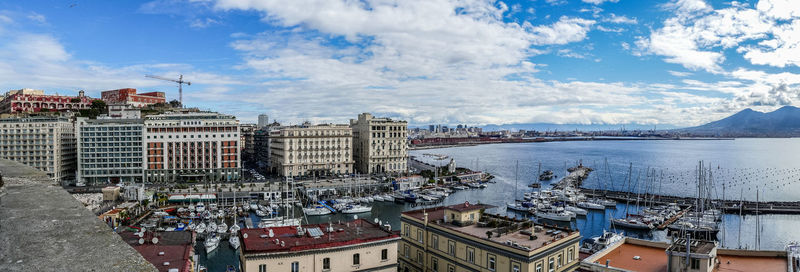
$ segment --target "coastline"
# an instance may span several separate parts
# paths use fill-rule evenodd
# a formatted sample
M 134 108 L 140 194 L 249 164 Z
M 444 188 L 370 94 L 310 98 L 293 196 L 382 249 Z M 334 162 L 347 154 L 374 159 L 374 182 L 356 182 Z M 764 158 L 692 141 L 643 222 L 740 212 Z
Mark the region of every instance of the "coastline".
M 712 140 L 736 140 L 736 138 L 710 137 L 671 138 L 657 137 L 560 137 L 556 138 L 530 138 L 502 139 L 499 141 L 471 141 L 452 144 L 428 145 L 409 146 L 409 150 L 421 150 L 470 146 L 493 144 L 520 143 L 533 143 L 552 142 L 575 141 L 634 141 L 657 140 L 674 140 L 678 141 L 683 140 L 699 141 Z

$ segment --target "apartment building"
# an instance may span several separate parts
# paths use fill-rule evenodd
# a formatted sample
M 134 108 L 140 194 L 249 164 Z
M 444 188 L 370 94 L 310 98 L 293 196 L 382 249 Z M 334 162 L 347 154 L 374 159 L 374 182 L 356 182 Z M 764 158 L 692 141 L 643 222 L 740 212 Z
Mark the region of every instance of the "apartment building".
M 353 130 L 353 153 L 356 170 L 360 173 L 369 174 L 392 173 L 405 173 L 409 170 L 407 166 L 408 154 L 407 139 L 408 135 L 407 122 L 388 118 L 377 118 L 368 113 L 360 113 L 357 120 L 350 119 L 350 126 Z
M 255 160 L 255 132 L 257 128 L 255 124 L 241 124 L 240 127 L 240 146 L 242 157 L 244 161 L 251 161 Z
M 283 127 L 276 131 L 270 133 L 270 151 L 271 167 L 275 172 L 285 176 L 318 176 L 336 174 L 351 174 L 353 170 L 352 147 L 352 129 L 346 125 L 334 124 L 327 124 L 315 125 L 306 124 L 298 126 Z
M 74 181 L 76 168 L 76 147 L 74 126 L 70 119 L 62 117 L 17 117 L 0 119 L 0 158 L 16 161 L 43 171 L 55 181 L 65 183 Z
M 242 241 L 239 251 L 241 271 L 248 272 L 286 271 L 291 272 L 310 271 L 317 272 L 358 271 L 374 271 L 389 272 L 397 271 L 397 247 L 399 236 L 392 232 L 388 228 L 362 219 L 348 222 L 334 222 L 327 224 L 319 224 L 266 228 L 244 229 L 240 230 Z
M 76 178 L 79 183 L 90 185 L 125 182 L 130 183 L 143 183 L 144 159 L 142 135 L 143 131 L 143 119 L 97 119 L 77 118 L 76 123 L 76 136 L 77 140 L 78 168 Z
M 239 123 L 234 116 L 210 112 L 170 112 L 162 114 L 146 116 L 144 120 L 143 145 L 145 149 L 145 180 L 149 182 L 193 182 L 226 181 L 236 180 L 240 177 L 241 161 Z
M 91 108 L 92 98 L 85 96 L 83 91 L 79 91 L 78 96 L 45 95 L 43 90 L 21 89 L 7 92 L 4 99 L 0 100 L 0 113 L 25 113 L 53 111 L 76 110 Z
M 398 256 L 399 270 L 404 272 L 415 271 L 457 272 L 464 271 L 550 272 L 573 271 L 579 267 L 579 242 L 581 237 L 578 231 L 534 225 L 529 221 L 523 221 L 485 214 L 483 210 L 493 208 L 492 206 L 466 202 L 462 204 L 403 212 L 401 216 L 401 240 L 398 246 Z
M 122 89 L 103 91 L 101 94 L 101 99 L 110 105 L 112 104 L 116 105 L 119 104 L 128 105 L 140 108 L 149 105 L 160 103 L 166 103 L 165 92 L 157 92 L 137 93 L 137 90 L 132 88 L 124 88 Z

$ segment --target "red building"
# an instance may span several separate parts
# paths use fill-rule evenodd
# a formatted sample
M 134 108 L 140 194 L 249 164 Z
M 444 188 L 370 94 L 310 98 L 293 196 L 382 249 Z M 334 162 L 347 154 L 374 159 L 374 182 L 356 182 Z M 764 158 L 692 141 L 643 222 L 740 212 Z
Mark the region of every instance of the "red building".
M 136 94 L 137 90 L 133 88 L 125 88 L 114 90 L 104 91 L 100 94 L 103 101 L 110 105 L 117 104 L 128 104 L 137 107 L 142 107 L 153 104 L 162 103 L 166 103 L 165 92 L 151 92 Z
M 80 91 L 78 96 L 45 95 L 43 91 L 39 90 L 22 89 L 8 92 L 4 99 L 0 100 L 0 113 L 28 113 L 46 111 L 53 111 L 74 110 L 87 109 L 91 107 L 92 98 L 85 96 L 83 91 Z

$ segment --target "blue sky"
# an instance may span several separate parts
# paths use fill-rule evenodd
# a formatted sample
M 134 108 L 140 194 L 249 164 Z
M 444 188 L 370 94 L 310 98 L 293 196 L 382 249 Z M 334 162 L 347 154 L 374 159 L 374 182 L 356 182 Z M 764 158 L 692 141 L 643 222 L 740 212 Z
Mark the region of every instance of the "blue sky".
M 180 73 L 194 84 L 184 90 L 186 105 L 237 115 L 241 120 L 252 123 L 260 112 L 285 123 L 314 122 L 344 122 L 362 112 L 408 120 L 412 125 L 465 123 L 469 125 L 531 123 L 586 124 L 633 124 L 691 126 L 718 119 L 748 107 L 765 111 L 800 102 L 800 4 L 790 0 L 730 1 L 674 0 L 669 1 L 547 0 L 525 1 L 370 0 L 356 1 L 322 0 L 270 1 L 242 0 L 160 0 L 148 2 L 120 1 L 10 1 L 0 3 L 0 89 L 41 88 L 50 93 L 69 94 L 82 90 L 95 97 L 103 90 L 131 87 L 146 91 L 165 91 L 170 98 L 177 98 L 176 86 L 143 77 L 146 73 L 175 78 Z

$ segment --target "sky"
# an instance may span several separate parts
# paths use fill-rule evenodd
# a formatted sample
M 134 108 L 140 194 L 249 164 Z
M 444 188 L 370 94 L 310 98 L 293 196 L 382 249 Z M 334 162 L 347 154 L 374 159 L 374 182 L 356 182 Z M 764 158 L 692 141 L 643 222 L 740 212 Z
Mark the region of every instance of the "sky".
M 793 0 L 727 1 L 680 0 L 663 1 L 583 0 L 484 1 L 480 0 L 295 0 L 291 1 L 243 0 L 65 1 L 0 1 L 0 90 L 31 88 L 71 96 L 84 89 L 89 96 L 99 97 L 102 90 L 125 88 L 165 92 L 170 100 L 178 98 L 176 84 L 144 77 L 148 74 L 174 78 L 181 74 L 193 84 L 184 88 L 184 105 L 235 115 L 244 122 L 254 122 L 261 112 L 282 123 L 293 124 L 305 121 L 345 123 L 362 112 L 407 120 L 411 126 L 434 124 L 467 124 L 471 125 L 536 123 L 616 125 L 627 124 L 691 126 L 717 120 L 746 108 L 768 111 L 800 102 L 800 2 Z

